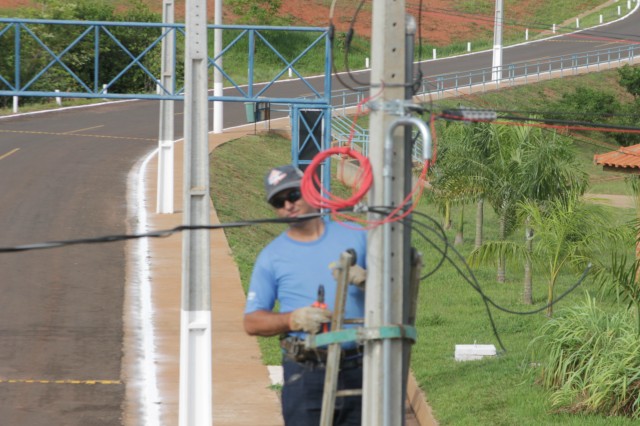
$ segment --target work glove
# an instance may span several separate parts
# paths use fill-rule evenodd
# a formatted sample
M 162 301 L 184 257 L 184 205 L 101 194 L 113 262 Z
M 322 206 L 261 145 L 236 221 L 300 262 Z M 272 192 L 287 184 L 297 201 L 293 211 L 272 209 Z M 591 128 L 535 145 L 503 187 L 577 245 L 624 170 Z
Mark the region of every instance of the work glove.
M 355 264 L 349 268 L 348 278 L 348 282 L 356 286 L 361 289 L 364 289 L 366 281 L 367 275 L 366 270 L 359 265 Z M 337 263 L 333 262 L 329 266 L 332 270 L 332 274 L 335 280 L 339 282 L 340 276 L 340 269 Z
M 327 309 L 311 306 L 307 306 L 295 310 L 291 312 L 289 320 L 289 326 L 292 331 L 303 331 L 309 333 L 315 333 L 319 331 L 323 323 L 331 322 L 331 312 Z

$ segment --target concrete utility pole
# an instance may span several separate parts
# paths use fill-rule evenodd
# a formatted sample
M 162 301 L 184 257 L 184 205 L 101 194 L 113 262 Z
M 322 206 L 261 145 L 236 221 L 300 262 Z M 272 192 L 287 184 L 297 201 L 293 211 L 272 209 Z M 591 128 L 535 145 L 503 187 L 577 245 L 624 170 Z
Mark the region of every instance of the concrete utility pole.
M 369 205 L 380 206 L 388 202 L 395 207 L 403 200 L 405 155 L 403 131 L 394 133 L 392 146 L 385 146 L 385 135 L 393 120 L 404 113 L 402 106 L 405 95 L 405 1 L 389 2 L 385 0 L 373 0 L 371 96 L 379 95 L 372 102 L 372 111 L 370 121 L 370 158 L 375 178 L 369 197 Z M 408 254 L 403 253 L 403 225 L 396 223 L 378 227 L 369 232 L 367 261 L 368 276 L 365 306 L 365 327 L 376 327 L 402 323 L 403 285 L 403 260 Z M 403 424 L 403 342 L 398 339 L 369 340 L 365 343 L 362 424 L 369 426 L 394 426 Z M 383 182 L 391 182 L 390 194 L 384 190 Z M 379 220 L 381 215 L 370 213 L 370 220 Z
M 217 67 L 222 68 L 223 61 L 221 56 L 218 57 L 222 51 L 223 41 L 223 30 L 217 26 L 222 25 L 223 9 L 223 4 L 222 0 L 215 0 L 214 9 L 214 23 L 216 27 L 214 30 L 214 58 L 219 57 L 213 62 L 218 66 L 214 68 L 214 97 L 223 97 L 223 87 L 222 74 Z M 213 104 L 213 132 L 218 134 L 223 132 L 223 102 L 219 101 L 215 101 Z
M 496 0 L 495 11 L 494 34 L 493 56 L 492 67 L 492 81 L 499 82 L 501 78 L 502 70 L 502 37 L 503 15 L 503 0 Z
M 179 426 L 210 426 L 212 422 L 212 375 L 210 261 L 209 230 L 183 231 L 181 326 Z M 186 39 L 184 121 L 184 179 L 183 224 L 188 225 L 209 225 L 210 213 L 208 143 L 208 78 L 207 25 L 206 0 L 186 0 Z
M 160 112 L 158 158 L 157 195 L 157 202 L 156 209 L 157 213 L 166 214 L 173 213 L 174 207 L 173 199 L 174 193 L 174 100 L 160 100 Z M 161 72 L 161 85 L 173 93 L 174 89 L 175 33 L 174 29 L 164 28 L 166 35 L 162 41 Z M 174 24 L 174 0 L 163 0 L 163 24 Z

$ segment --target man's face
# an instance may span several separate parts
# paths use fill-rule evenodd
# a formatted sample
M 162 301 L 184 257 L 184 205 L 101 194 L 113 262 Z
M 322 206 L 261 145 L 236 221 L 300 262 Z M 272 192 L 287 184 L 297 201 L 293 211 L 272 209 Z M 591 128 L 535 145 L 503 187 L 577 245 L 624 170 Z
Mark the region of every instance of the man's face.
M 299 188 L 295 188 L 282 191 L 277 194 L 271 199 L 270 203 L 274 208 L 279 217 L 288 218 L 294 218 L 303 215 L 315 212 L 315 209 L 306 202 L 303 197 Z

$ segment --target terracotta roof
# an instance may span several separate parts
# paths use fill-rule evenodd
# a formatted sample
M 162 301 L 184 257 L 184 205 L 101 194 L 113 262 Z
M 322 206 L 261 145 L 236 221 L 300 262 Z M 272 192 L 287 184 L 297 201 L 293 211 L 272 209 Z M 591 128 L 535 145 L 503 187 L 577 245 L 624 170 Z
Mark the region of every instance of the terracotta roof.
M 626 169 L 626 171 L 630 171 L 630 169 L 636 169 L 640 172 L 640 144 L 639 144 L 627 147 L 622 147 L 617 150 L 598 155 L 594 155 L 594 160 L 595 164 L 607 167 Z

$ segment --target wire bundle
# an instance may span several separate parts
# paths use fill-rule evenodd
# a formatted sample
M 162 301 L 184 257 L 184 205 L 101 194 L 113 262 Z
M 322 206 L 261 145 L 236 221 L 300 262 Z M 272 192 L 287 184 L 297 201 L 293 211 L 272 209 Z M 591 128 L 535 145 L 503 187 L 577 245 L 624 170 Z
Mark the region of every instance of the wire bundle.
M 357 151 L 347 146 L 331 148 L 316 155 L 305 171 L 301 184 L 301 190 L 304 198 L 311 206 L 321 209 L 327 209 L 333 212 L 355 206 L 368 192 L 373 182 L 373 174 L 370 162 L 368 158 Z M 344 199 L 334 194 L 324 188 L 320 180 L 316 171 L 326 158 L 335 155 L 341 156 L 342 160 L 341 165 L 344 177 L 345 158 L 352 158 L 356 160 L 358 164 L 358 168 L 353 180 L 351 197 Z

